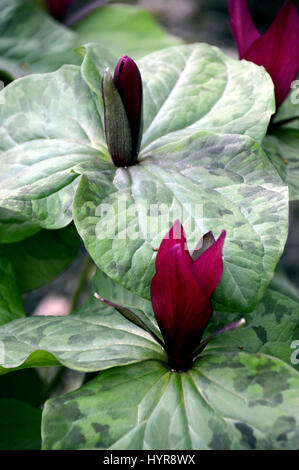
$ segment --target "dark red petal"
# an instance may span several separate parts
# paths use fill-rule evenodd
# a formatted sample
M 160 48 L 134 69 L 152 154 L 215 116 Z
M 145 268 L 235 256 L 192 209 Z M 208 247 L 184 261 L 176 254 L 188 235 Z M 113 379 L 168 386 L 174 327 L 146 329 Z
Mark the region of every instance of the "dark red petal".
M 255 41 L 245 55 L 246 60 L 252 61 L 258 65 L 264 66 L 272 78 L 275 88 L 276 103 L 278 107 L 284 100 L 289 92 L 292 81 L 295 80 L 299 72 L 299 15 L 295 5 L 292 1 L 287 0 L 277 15 L 274 21 L 265 33 Z
M 199 343 L 204 329 L 210 319 L 212 312 L 212 308 L 208 298 L 198 284 L 193 274 L 187 261 L 181 244 L 176 244 L 166 253 L 159 265 L 151 284 L 151 298 L 154 312 L 165 342 L 167 352 L 170 357 L 175 368 L 181 368 L 192 352 Z
M 229 23 L 231 30 L 237 45 L 239 51 L 239 55 L 240 59 L 244 58 L 245 54 L 253 43 L 258 39 L 260 35 L 255 26 L 252 20 L 247 4 L 247 0 L 229 0 L 229 11 L 231 20 Z
M 161 243 L 157 254 L 156 261 L 156 270 L 160 263 L 167 252 L 173 247 L 178 244 L 180 244 L 187 261 L 191 266 L 192 260 L 188 250 L 187 243 L 183 227 L 179 221 L 180 220 L 176 220 L 168 233 L 164 238 Z
M 116 87 L 122 99 L 130 125 L 132 137 L 133 151 L 136 155 L 139 151 L 142 129 L 142 82 L 139 70 L 135 62 L 127 56 L 123 56 L 118 62 L 117 66 L 116 66 L 113 79 Z
M 223 266 L 222 253 L 226 232 L 223 230 L 221 234 L 215 243 L 211 246 L 193 263 L 192 267 L 192 271 L 194 275 L 199 283 L 201 287 L 209 298 L 210 298 L 217 286 L 221 278 L 223 270 Z
M 73 0 L 47 0 L 49 11 L 52 16 L 59 21 L 63 20 Z

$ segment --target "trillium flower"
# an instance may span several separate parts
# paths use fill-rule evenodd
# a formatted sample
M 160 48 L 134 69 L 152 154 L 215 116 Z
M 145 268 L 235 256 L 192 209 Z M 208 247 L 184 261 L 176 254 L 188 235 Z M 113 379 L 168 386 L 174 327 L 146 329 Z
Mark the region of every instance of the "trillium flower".
M 50 13 L 56 20 L 61 22 L 64 19 L 67 12 L 73 0 L 46 0 L 47 5 Z
M 105 130 L 106 140 L 111 157 L 115 165 L 119 167 L 124 167 L 132 165 L 136 163 L 140 147 L 142 132 L 142 82 L 140 72 L 135 62 L 127 56 L 123 56 L 119 61 L 115 69 L 113 78 L 108 68 L 105 72 L 102 83 L 102 91 L 104 106 Z
M 256 64 L 264 67 L 270 75 L 273 81 L 275 89 L 276 104 L 278 108 L 287 96 L 289 92 L 291 84 L 296 78 L 299 72 L 299 15 L 295 4 L 290 0 L 286 0 L 273 22 L 264 34 L 260 34 L 253 23 L 246 0 L 229 0 L 230 23 L 230 27 L 239 51 L 239 58 L 254 62 Z
M 199 242 L 197 247 L 191 256 L 188 250 L 183 227 L 177 220 L 162 242 L 158 251 L 156 259 L 156 272 L 151 283 L 151 298 L 153 310 L 164 341 L 163 341 L 131 310 L 104 299 L 98 294 L 94 294 L 98 299 L 115 308 L 126 318 L 150 333 L 163 347 L 167 353 L 169 366 L 175 370 L 186 370 L 191 366 L 192 362 L 206 346 L 211 338 L 217 335 L 234 329 L 244 324 L 244 319 L 227 325 L 201 342 L 204 331 L 212 316 L 212 310 L 211 297 L 221 278 L 223 269 L 222 251 L 226 233 L 224 229 L 216 241 L 211 231 L 206 233 Z
M 212 309 L 210 299 L 220 280 L 223 270 L 222 251 L 225 238 L 224 230 L 216 242 L 212 233 L 208 232 L 199 243 L 201 245 L 191 256 L 189 253 L 183 228 L 177 220 L 161 244 L 156 259 L 156 273 L 151 284 L 151 299 L 154 312 L 165 342 L 165 347 L 174 369 L 183 369 L 189 364 L 193 352 L 200 342 L 205 328 L 211 319 Z

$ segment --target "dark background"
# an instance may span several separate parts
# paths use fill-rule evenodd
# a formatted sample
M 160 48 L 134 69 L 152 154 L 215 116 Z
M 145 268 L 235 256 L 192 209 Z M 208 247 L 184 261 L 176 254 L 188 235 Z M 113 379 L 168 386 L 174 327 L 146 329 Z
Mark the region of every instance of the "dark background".
M 165 27 L 171 33 L 179 36 L 188 42 L 206 42 L 221 46 L 234 47 L 234 43 L 228 25 L 229 18 L 228 9 L 228 0 L 153 0 L 101 1 L 95 2 L 91 0 L 74 0 L 69 12 L 70 15 L 79 9 L 87 5 L 94 3 L 102 4 L 121 3 L 140 6 L 144 8 L 154 15 L 157 21 Z M 254 21 L 260 32 L 262 32 L 270 25 L 279 9 L 283 4 L 283 0 L 248 0 L 248 4 Z M 299 0 L 294 0 L 294 2 L 299 10 Z

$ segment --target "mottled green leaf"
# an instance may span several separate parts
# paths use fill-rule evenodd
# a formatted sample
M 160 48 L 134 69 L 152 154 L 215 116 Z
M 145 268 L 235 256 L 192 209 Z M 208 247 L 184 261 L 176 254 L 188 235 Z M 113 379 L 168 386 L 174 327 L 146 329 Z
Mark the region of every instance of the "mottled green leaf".
M 1 0 L 0 7 L 0 69 L 10 74 L 14 79 L 29 73 L 40 72 L 47 72 L 55 70 L 64 64 L 79 64 L 80 60 L 73 50 L 76 46 L 80 45 L 81 39 L 73 32 L 56 22 L 39 8 L 31 2 L 27 0 Z
M 280 170 L 279 173 L 284 181 L 288 184 L 290 192 L 290 200 L 299 200 L 299 129 L 294 129 L 286 127 L 281 127 L 269 133 L 266 138 L 274 147 L 272 151 L 271 150 L 267 152 L 275 166 L 275 153 L 280 156 L 281 163 L 285 168 Z
M 285 125 L 290 128 L 297 129 L 299 128 L 299 75 L 296 80 L 292 83 L 290 91 L 288 95 L 273 117 L 273 123 L 278 125 L 279 124 Z M 292 120 L 286 124 L 284 124 L 285 120 Z
M 2 255 L 0 258 L 0 326 L 6 323 L 25 316 L 25 314 L 16 278 L 11 261 L 7 258 Z M 1 358 L 2 345 L 0 343 L 0 356 Z
M 75 222 L 86 247 L 100 268 L 124 287 L 147 298 L 154 269 L 154 251 L 176 217 L 186 224 L 188 218 L 194 229 L 186 228 L 190 244 L 197 241 L 203 231 L 214 230 L 216 237 L 224 227 L 229 232 L 225 246 L 225 271 L 222 282 L 215 294 L 215 301 L 224 308 L 250 311 L 261 297 L 282 251 L 287 231 L 287 190 L 256 142 L 263 139 L 274 104 L 273 85 L 266 72 L 250 63 L 231 60 L 216 48 L 203 44 L 167 48 L 143 58 L 139 63 L 144 83 L 144 133 L 139 164 L 127 169 L 116 169 L 110 161 L 103 133 L 103 116 L 99 86 L 103 63 L 115 60 L 107 55 L 100 61 L 102 52 L 93 45 L 79 50 L 85 57 L 81 73 L 76 66 L 66 66 L 54 73 L 27 77 L 8 86 L 2 93 L 5 103 L 0 108 L 2 165 L 1 176 L 0 205 L 21 214 L 33 223 L 46 228 L 61 228 L 71 221 L 73 197 L 80 179 L 81 183 L 76 195 Z M 107 205 L 115 212 L 119 237 L 112 240 L 106 229 L 107 218 L 102 212 Z M 124 233 L 137 228 L 140 234 L 132 240 L 123 238 Z M 124 213 L 121 202 L 130 205 L 130 213 Z M 151 212 L 153 207 L 159 215 Z M 98 81 L 95 70 L 99 71 Z
M 49 282 L 59 274 L 73 261 L 77 254 L 81 241 L 74 227 L 69 226 L 63 229 L 54 231 L 49 231 L 43 230 L 31 237 L 21 242 L 12 244 L 0 245 L 0 253 L 6 254 L 11 260 L 16 275 L 19 288 L 22 292 L 29 291 Z
M 154 51 L 176 45 L 181 44 L 182 40 L 166 33 L 156 22 L 150 13 L 136 6 L 117 4 L 119 5 L 107 5 L 95 10 L 74 24 L 71 28 L 78 33 L 86 42 L 91 41 L 98 41 L 117 56 L 128 55 L 134 58 L 141 57 Z
M 50 366 L 60 364 L 79 371 L 95 371 L 116 365 L 129 364 L 145 359 L 157 358 L 165 361 L 165 354 L 159 345 L 155 343 L 151 336 L 140 328 L 130 323 L 112 308 L 105 305 L 93 298 L 83 306 L 77 314 L 64 317 L 32 317 L 17 321 L 11 322 L 0 329 L 0 340 L 2 356 L 0 371 L 3 374 L 18 368 L 42 366 Z
M 194 364 L 193 369 L 183 373 L 172 372 L 158 361 L 149 361 L 101 372 L 98 377 L 75 392 L 49 400 L 46 404 L 43 414 L 42 433 L 44 449 L 124 449 L 128 450 L 147 449 L 161 450 L 226 449 L 294 449 L 298 447 L 299 431 L 299 409 L 298 404 L 299 374 L 281 362 L 263 355 L 233 354 L 211 354 L 206 353 Z
M 222 229 L 226 229 L 227 235 L 224 247 L 224 275 L 214 295 L 215 302 L 228 310 L 251 311 L 259 300 L 273 275 L 273 271 L 283 249 L 287 233 L 288 215 L 288 194 L 273 166 L 257 144 L 247 136 L 217 135 L 205 132 L 199 132 L 176 143 L 152 151 L 149 157 L 144 156 L 138 165 L 127 168 L 108 171 L 99 164 L 88 164 L 76 169 L 84 174 L 76 195 L 74 209 L 75 223 L 87 249 L 98 266 L 118 283 L 145 298 L 149 298 L 149 286 L 155 270 L 154 264 L 155 252 L 175 219 L 179 218 L 186 229 L 190 252 L 203 234 L 211 229 L 217 237 Z
M 97 105 L 92 93 L 81 78 L 80 69 L 74 66 L 64 66 L 59 71 L 42 75 L 33 75 L 14 82 L 3 90 L 5 104 L 0 106 L 0 156 L 1 160 L 0 179 L 1 183 L 0 198 L 0 205 L 8 209 L 19 213 L 40 226 L 53 229 L 67 225 L 72 220 L 72 203 L 78 175 L 71 170 L 78 164 L 90 160 L 97 160 L 101 157 L 107 159 L 102 124 L 97 109 Z
M 299 303 L 280 293 L 270 289 L 268 289 L 263 299 L 252 313 L 246 315 L 246 325 L 239 329 L 216 337 L 210 342 L 206 350 L 207 352 L 212 351 L 222 354 L 222 352 L 236 352 L 241 350 L 250 353 L 263 353 L 281 360 L 299 371 L 299 357 L 296 361 L 295 342 L 298 341 L 297 349 L 299 350 Z M 212 332 L 231 321 L 237 320 L 241 316 L 231 315 L 221 312 L 214 312 L 213 320 L 209 327 L 208 331 Z
M 0 428 L 0 450 L 40 450 L 41 446 L 41 409 L 35 408 L 25 403 L 12 399 L 8 400 L 0 399 L 0 413 L 1 417 Z
M 299 80 L 299 75 L 297 81 L 293 82 L 292 87 L 289 94 L 274 116 L 264 142 L 269 149 L 265 148 L 266 152 L 277 169 L 283 180 L 288 184 L 290 192 L 290 200 L 299 200 L 299 109 L 299 94 L 298 90 Z M 279 168 L 277 165 L 278 159 L 280 160 Z M 273 148 L 269 147 L 270 144 Z

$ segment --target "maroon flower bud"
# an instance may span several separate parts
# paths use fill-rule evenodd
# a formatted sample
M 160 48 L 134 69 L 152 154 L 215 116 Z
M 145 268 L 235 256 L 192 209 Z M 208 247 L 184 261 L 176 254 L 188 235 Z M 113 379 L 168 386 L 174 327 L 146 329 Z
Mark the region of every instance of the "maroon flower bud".
M 257 30 L 253 22 L 249 12 L 246 0 L 229 0 L 229 8 L 231 20 L 230 27 L 238 48 L 240 59 L 245 59 L 265 68 L 270 75 L 274 83 L 277 108 L 281 105 L 289 92 L 292 81 L 295 80 L 299 72 L 299 15 L 296 7 L 292 0 L 286 0 L 273 22 L 264 34 L 261 35 Z
M 104 73 L 102 89 L 103 94 L 105 121 L 105 131 L 107 143 L 112 159 L 116 166 L 120 167 L 129 166 L 136 163 L 140 147 L 142 132 L 142 82 L 140 73 L 138 67 L 132 59 L 124 55 L 116 66 L 113 79 L 112 80 L 109 70 Z

